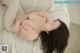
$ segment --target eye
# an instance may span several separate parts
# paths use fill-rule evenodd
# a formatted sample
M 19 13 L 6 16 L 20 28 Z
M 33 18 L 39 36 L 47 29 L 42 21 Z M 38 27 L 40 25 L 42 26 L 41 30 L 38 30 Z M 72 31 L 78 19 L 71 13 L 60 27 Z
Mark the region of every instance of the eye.
M 22 25 L 22 22 L 19 24 Z
M 46 20 L 46 24 L 48 21 L 49 20 Z
M 27 17 L 26 20 L 29 20 L 29 17 Z
M 53 20 L 53 22 L 57 22 L 57 20 Z

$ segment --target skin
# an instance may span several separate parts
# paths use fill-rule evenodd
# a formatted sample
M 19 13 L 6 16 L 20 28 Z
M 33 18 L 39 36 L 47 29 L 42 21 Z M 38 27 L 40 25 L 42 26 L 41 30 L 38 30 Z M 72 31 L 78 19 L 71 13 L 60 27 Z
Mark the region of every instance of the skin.
M 15 27 L 16 33 L 22 37 L 26 40 L 32 41 L 33 40 L 37 39 L 39 37 L 39 33 L 42 31 L 46 31 L 46 32 L 57 29 L 60 25 L 60 22 L 57 20 L 52 20 L 50 17 L 49 13 L 45 11 L 41 12 L 35 12 L 25 15 L 21 17 L 18 17 L 15 22 Z M 33 36 L 33 34 L 34 34 L 34 35 Z

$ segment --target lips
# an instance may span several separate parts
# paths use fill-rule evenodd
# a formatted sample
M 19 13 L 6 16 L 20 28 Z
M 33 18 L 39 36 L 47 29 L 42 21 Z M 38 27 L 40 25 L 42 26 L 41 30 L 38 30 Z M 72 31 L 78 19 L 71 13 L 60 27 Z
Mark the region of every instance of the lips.
M 21 26 L 26 29 L 30 28 L 30 26 L 25 19 L 23 22 L 22 20 Z

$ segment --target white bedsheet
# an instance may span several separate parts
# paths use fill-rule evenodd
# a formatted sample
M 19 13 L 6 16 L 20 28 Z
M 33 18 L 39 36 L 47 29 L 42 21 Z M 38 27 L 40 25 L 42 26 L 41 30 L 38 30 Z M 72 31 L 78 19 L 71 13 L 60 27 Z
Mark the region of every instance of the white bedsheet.
M 9 49 L 8 47 L 8 53 L 37 53 L 41 52 L 40 53 L 42 52 L 38 49 L 40 49 L 39 46 L 38 42 L 34 43 L 36 42 L 30 41 L 26 41 L 22 39 L 22 38 L 18 36 L 14 33 L 10 32 L 5 31 L 7 30 L 4 30 L 0 31 L 0 45 L 8 45 Z M 36 51 L 37 52 L 35 52 L 35 51 Z M 1 51 L 1 53 L 2 53 L 2 52 Z

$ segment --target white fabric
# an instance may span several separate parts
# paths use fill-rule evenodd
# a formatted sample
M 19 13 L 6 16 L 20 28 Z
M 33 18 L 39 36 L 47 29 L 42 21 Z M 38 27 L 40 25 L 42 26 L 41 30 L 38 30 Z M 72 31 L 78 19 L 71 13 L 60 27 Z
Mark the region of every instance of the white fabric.
M 0 4 L 0 30 L 2 30 L 4 26 L 3 25 L 3 20 L 5 12 L 6 8 L 5 10 L 6 7 L 2 7 Z
M 3 11 L 0 5 L 0 31 L 3 27 Z
M 10 0 L 10 2 L 6 12 L 4 18 L 4 25 L 5 29 L 9 31 L 13 31 L 14 30 L 13 25 L 14 21 L 16 17 L 19 5 L 19 1 L 17 0 Z
M 34 2 L 35 1 L 31 0 L 26 0 L 26 3 L 25 0 L 18 0 L 20 1 L 16 0 L 3 0 L 3 3 L 7 5 L 8 6 L 6 10 L 6 12 L 4 18 L 4 26 L 6 30 L 0 31 L 0 42 L 1 46 L 2 44 L 10 46 L 9 47 L 9 52 L 7 53 L 43 53 L 41 49 L 40 48 L 40 41 L 39 39 L 36 43 L 32 42 L 29 42 L 22 39 L 15 34 L 11 32 L 15 31 L 14 30 L 14 27 L 13 26 L 15 18 L 20 15 L 24 15 L 26 13 L 36 11 L 45 11 L 43 10 L 50 12 L 51 18 L 55 19 L 53 18 L 58 19 L 59 18 L 61 20 L 68 26 L 69 29 L 70 20 L 70 16 L 69 18 L 67 7 L 65 7 L 65 5 L 56 4 L 52 3 L 55 1 L 51 0 L 36 0 L 35 4 L 36 2 L 35 6 L 34 5 Z M 33 7 L 34 6 L 34 7 L 32 10 L 31 11 L 31 7 Z M 33 1 L 33 2 L 32 2 L 30 1 Z M 2 22 L 1 20 L 0 22 Z
M 8 53 L 33 53 L 34 45 L 34 43 L 32 42 L 27 41 L 27 42 L 22 39 L 22 38 L 17 36 L 16 34 L 9 32 L 8 32 L 4 30 L 3 29 L 4 32 L 1 32 L 0 37 L 2 40 L 3 41 L 0 40 L 1 41 L 0 44 L 1 45 L 8 45 L 9 49 L 8 47 Z M 2 34 L 4 33 L 4 35 Z
M 59 19 L 64 22 L 67 26 L 69 29 L 70 21 L 70 16 L 69 16 L 67 4 L 53 4 L 51 8 L 49 10 L 51 17 L 51 18 L 55 19 Z

